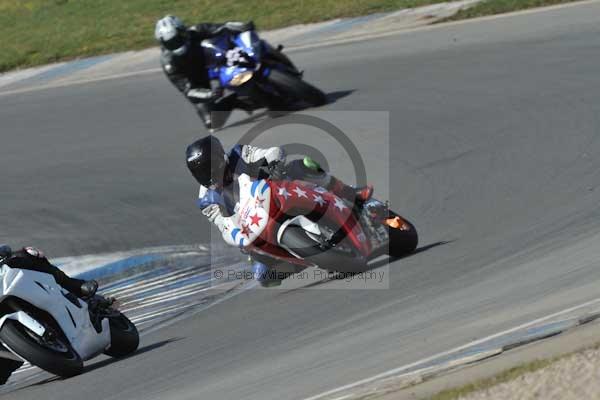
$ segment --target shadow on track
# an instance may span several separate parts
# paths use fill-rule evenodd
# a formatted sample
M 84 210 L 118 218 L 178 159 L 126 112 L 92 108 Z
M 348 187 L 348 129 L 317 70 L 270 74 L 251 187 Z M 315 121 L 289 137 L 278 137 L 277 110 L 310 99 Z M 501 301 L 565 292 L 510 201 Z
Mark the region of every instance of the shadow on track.
M 350 90 L 344 90 L 332 92 L 326 94 L 327 99 L 327 103 L 325 104 L 332 104 L 336 102 L 340 99 L 347 97 L 354 93 L 357 89 L 352 89 Z
M 134 353 L 128 356 L 120 358 L 109 358 L 102 360 L 98 362 L 85 367 L 83 373 L 87 373 L 102 368 L 111 364 L 119 362 L 127 359 L 134 358 L 145 353 L 152 351 L 178 341 L 183 340 L 183 338 L 173 338 L 166 340 L 157 342 L 140 348 Z
M 423 252 L 425 252 L 439 246 L 442 246 L 453 242 L 456 240 L 451 240 L 447 241 L 441 241 L 422 246 L 418 248 L 413 252 L 400 257 L 384 257 L 376 261 L 369 264 L 365 270 L 355 273 L 357 274 L 362 273 L 376 269 L 382 267 L 391 263 L 395 261 L 411 257 Z M 326 278 L 322 280 L 308 284 L 308 285 L 301 287 L 285 291 L 284 293 L 288 293 L 310 288 L 316 287 L 321 285 L 336 280 L 337 275 L 335 275 L 331 278 Z M 348 276 L 340 275 L 344 280 Z
M 182 340 L 184 338 L 173 338 L 155 343 L 140 348 L 134 353 L 129 356 L 117 359 L 115 358 L 108 358 L 85 367 L 82 374 L 88 373 L 93 371 L 129 358 L 133 358 L 142 354 L 146 353 L 175 342 Z M 13 393 L 32 387 L 38 387 L 52 383 L 66 381 L 69 379 L 74 379 L 78 376 L 71 378 L 63 378 L 56 376 L 51 376 L 47 378 L 33 383 L 16 384 L 16 387 L 8 387 L 3 389 L 9 389 L 6 391 Z M 40 371 L 39 374 L 47 375 L 47 372 Z M 35 380 L 38 374 L 29 379 Z M 3 390 L 2 393 L 6 393 Z
M 276 118 L 285 116 L 295 112 L 301 111 L 312 107 L 290 107 L 289 109 L 277 111 L 265 110 L 252 115 L 221 128 L 218 130 L 223 130 L 234 127 L 241 126 L 263 120 L 267 118 Z M 327 101 L 325 105 L 332 104 L 345 97 L 349 96 L 357 90 L 353 89 L 351 90 L 346 90 L 331 92 L 326 94 Z
M 450 240 L 448 241 L 441 241 L 437 242 L 424 246 L 418 248 L 413 252 L 400 257 L 389 257 L 378 260 L 369 264 L 367 269 L 363 272 L 369 271 L 386 265 L 398 260 L 400 260 L 414 256 L 420 253 L 425 252 L 433 248 L 444 245 L 449 244 L 456 240 Z

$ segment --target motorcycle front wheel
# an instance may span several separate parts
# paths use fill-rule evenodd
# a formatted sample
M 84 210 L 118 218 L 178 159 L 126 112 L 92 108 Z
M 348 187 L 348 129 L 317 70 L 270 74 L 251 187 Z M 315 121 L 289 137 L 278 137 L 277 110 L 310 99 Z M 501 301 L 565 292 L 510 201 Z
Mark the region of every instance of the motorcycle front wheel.
M 111 338 L 111 345 L 104 353 L 112 357 L 118 358 L 127 356 L 133 353 L 138 349 L 139 343 L 139 334 L 134 324 L 124 315 L 119 313 L 119 316 L 109 317 L 109 322 Z
M 83 363 L 80 357 L 72 348 L 70 344 L 61 335 L 56 333 L 50 337 L 39 337 L 20 323 L 10 319 L 5 321 L 4 325 L 0 331 L 0 339 L 13 351 L 32 364 L 55 375 L 63 377 L 71 377 L 82 373 L 83 369 Z M 45 324 L 48 332 L 52 332 L 52 328 Z
M 302 80 L 301 78 L 278 70 L 272 70 L 267 78 L 268 82 L 278 90 L 282 96 L 288 97 L 296 101 L 302 101 L 314 107 L 323 105 L 327 102 L 326 95 L 319 89 Z

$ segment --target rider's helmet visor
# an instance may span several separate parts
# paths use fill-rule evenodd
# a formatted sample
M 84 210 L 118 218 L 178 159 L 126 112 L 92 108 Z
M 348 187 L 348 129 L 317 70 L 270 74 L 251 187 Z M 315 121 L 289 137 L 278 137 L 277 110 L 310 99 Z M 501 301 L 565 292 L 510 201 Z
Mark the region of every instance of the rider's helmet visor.
M 195 179 L 202 185 L 208 188 L 215 187 L 219 187 L 223 184 L 225 177 L 227 167 L 227 163 L 225 159 L 221 159 L 219 160 L 212 160 L 210 168 L 208 168 L 201 166 L 192 169 L 192 173 Z
M 186 47 L 187 42 L 187 38 L 183 35 L 175 35 L 174 37 L 170 39 L 163 42 L 163 46 L 168 50 L 175 52 L 181 51 L 179 50 Z

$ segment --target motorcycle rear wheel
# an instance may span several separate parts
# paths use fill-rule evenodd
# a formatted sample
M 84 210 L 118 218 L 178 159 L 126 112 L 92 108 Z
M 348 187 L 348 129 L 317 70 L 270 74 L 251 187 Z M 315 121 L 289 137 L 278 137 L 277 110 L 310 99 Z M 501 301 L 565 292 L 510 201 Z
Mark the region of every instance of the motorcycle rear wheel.
M 288 96 L 298 101 L 303 101 L 314 107 L 323 105 L 327 102 L 326 95 L 319 89 L 304 81 L 300 77 L 276 70 L 272 70 L 267 78 L 270 84 L 276 87 L 284 96 Z
M 413 224 L 407 220 L 390 211 L 389 218 L 399 217 L 403 223 L 401 227 L 387 226 L 388 231 L 390 238 L 388 251 L 388 255 L 392 257 L 400 257 L 408 255 L 416 250 L 418 243 L 418 234 Z

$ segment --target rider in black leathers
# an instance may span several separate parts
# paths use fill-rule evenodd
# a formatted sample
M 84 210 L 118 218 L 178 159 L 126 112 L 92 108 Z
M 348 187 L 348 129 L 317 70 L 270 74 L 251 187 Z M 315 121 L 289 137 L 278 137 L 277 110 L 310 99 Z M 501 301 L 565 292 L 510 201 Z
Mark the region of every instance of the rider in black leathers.
M 0 245 L 0 266 L 5 265 L 11 268 L 30 270 L 51 274 L 58 284 L 66 290 L 82 298 L 92 297 L 96 292 L 99 284 L 95 281 L 85 281 L 69 277 L 65 273 L 55 266 L 51 264 L 41 251 L 32 247 L 25 247 L 17 251 L 12 251 L 11 247 L 7 245 Z M 0 384 L 4 384 L 15 370 L 22 366 L 23 362 L 4 358 L 0 358 Z
M 99 284 L 95 281 L 86 281 L 69 277 L 57 267 L 50 263 L 41 250 L 31 247 L 25 247 L 17 251 L 12 251 L 10 247 L 6 245 L 0 245 L 0 263 L 12 268 L 16 268 L 36 271 L 46 273 L 52 275 L 58 284 L 66 290 L 76 295 L 81 298 L 94 296 Z
M 224 122 L 225 118 L 219 118 L 219 122 L 213 118 L 212 111 L 218 111 L 228 113 L 234 108 L 244 108 L 243 104 L 239 104 L 235 94 L 224 96 L 221 88 L 211 86 L 206 68 L 204 51 L 201 45 L 201 41 L 226 33 L 240 33 L 245 31 L 254 30 L 254 23 L 228 22 L 223 24 L 203 23 L 187 28 L 179 18 L 168 15 L 157 22 L 155 32 L 155 38 L 161 45 L 161 62 L 164 72 L 177 89 L 185 95 L 188 100 L 196 106 L 198 114 L 208 129 L 220 127 Z

